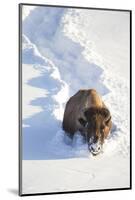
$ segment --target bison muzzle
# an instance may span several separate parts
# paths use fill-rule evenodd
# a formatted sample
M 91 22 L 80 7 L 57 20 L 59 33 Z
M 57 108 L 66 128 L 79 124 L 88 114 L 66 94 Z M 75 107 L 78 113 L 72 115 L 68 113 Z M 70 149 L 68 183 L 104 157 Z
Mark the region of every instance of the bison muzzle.
M 70 98 L 66 105 L 63 121 L 63 129 L 72 139 L 74 135 L 74 134 L 79 131 L 84 137 L 84 138 L 88 144 L 88 148 L 90 152 L 94 155 L 98 155 L 101 152 L 104 142 L 108 135 L 111 129 L 112 125 L 110 112 L 102 100 L 100 96 L 97 92 L 97 91 L 93 89 L 88 89 L 90 90 L 79 90 L 75 95 Z

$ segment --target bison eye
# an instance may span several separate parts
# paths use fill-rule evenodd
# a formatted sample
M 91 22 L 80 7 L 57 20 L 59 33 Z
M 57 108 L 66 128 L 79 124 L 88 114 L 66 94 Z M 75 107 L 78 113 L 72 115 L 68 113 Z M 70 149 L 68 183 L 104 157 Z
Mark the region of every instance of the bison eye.
M 81 125 L 85 127 L 87 122 L 87 121 L 82 118 L 79 118 L 78 121 L 79 121 Z
M 100 127 L 102 131 L 105 129 L 105 125 L 101 125 L 101 127 Z

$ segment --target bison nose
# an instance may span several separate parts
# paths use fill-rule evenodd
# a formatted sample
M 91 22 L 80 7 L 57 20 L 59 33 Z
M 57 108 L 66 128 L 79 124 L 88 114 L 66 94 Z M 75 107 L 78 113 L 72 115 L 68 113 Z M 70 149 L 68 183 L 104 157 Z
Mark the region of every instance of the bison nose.
M 91 145 L 91 150 L 94 151 L 94 149 Z
M 99 153 L 101 150 L 101 145 L 97 144 L 93 143 L 95 144 L 90 145 L 89 148 L 89 149 L 91 152 L 92 153 L 95 155 Z
M 101 147 L 100 146 L 96 148 L 96 149 L 91 146 L 91 150 L 94 151 L 100 151 L 101 149 Z
M 99 145 L 98 150 L 101 150 L 101 146 L 100 147 Z

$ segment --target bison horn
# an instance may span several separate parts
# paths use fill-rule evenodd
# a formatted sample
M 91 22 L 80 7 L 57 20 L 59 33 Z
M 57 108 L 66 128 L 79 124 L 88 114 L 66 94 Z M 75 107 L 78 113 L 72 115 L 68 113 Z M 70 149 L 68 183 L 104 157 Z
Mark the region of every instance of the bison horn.
M 107 123 L 111 120 L 111 116 L 110 112 L 107 108 L 103 108 L 102 111 L 105 118 L 105 123 Z

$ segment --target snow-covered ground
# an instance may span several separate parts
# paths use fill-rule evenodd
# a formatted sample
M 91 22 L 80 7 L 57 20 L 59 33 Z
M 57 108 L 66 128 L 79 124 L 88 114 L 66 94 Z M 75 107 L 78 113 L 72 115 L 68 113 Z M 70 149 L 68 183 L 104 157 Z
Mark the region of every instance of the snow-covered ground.
M 22 38 L 23 48 L 22 52 L 23 100 L 23 147 L 22 190 L 23 194 L 34 193 L 40 193 L 65 191 L 86 190 L 129 187 L 130 178 L 129 153 L 129 143 L 130 139 L 129 134 L 129 71 L 129 12 L 85 10 L 75 9 L 40 7 L 23 6 L 23 32 Z M 113 126 L 113 130 L 104 146 L 104 152 L 96 157 L 91 156 L 81 136 L 77 134 L 72 141 L 64 135 L 61 126 L 65 104 L 70 96 L 74 94 L 81 88 L 95 88 L 102 96 L 106 104 L 109 108 L 112 114 Z

